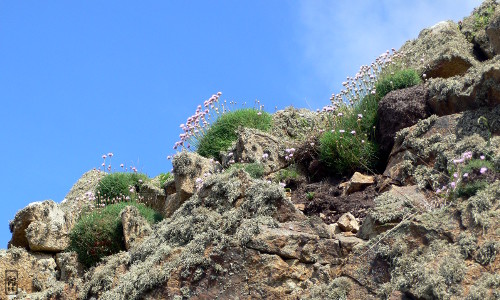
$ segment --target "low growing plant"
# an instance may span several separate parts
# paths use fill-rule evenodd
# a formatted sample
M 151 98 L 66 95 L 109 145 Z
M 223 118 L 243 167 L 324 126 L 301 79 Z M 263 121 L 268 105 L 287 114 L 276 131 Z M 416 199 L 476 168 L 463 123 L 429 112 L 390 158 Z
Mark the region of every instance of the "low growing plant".
M 238 127 L 256 128 L 263 131 L 267 131 L 271 128 L 272 118 L 270 114 L 259 110 L 246 108 L 229 112 L 222 115 L 214 122 L 200 139 L 197 146 L 197 152 L 202 156 L 207 157 L 218 158 L 220 151 L 226 150 L 237 138 L 237 131 Z
M 147 175 L 139 173 L 132 173 L 116 172 L 105 176 L 100 180 L 98 185 L 96 188 L 96 206 L 102 206 L 123 201 L 133 200 L 133 197 L 137 194 L 134 192 L 139 192 L 141 184 L 149 179 Z
M 247 163 L 249 164 L 237 163 L 231 164 L 229 168 L 228 167 L 228 172 L 231 172 L 231 170 L 236 169 L 244 169 L 252 178 L 257 179 L 261 179 L 264 175 L 264 167 L 261 163 L 255 162 L 257 163 Z
M 97 263 L 104 257 L 125 250 L 122 222 L 121 223 L 120 213 L 126 206 L 131 205 L 137 207 L 140 213 L 148 222 L 152 224 L 161 220 L 161 215 L 152 209 L 145 206 L 146 205 L 133 202 L 120 202 L 122 203 L 112 204 L 100 209 L 95 210 L 81 217 L 70 233 L 70 245 L 67 251 L 75 251 L 78 255 L 78 259 L 84 266 L 89 267 L 93 266 Z

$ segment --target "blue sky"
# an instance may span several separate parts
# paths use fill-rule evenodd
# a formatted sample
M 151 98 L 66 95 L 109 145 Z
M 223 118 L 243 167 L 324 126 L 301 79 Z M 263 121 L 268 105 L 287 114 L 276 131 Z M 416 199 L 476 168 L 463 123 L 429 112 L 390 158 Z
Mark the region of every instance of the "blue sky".
M 0 248 L 5 248 L 11 236 L 7 225 L 17 212 L 31 202 L 49 199 L 59 202 L 83 173 L 100 165 L 102 153 L 114 152 L 113 168 L 121 163 L 132 165 L 152 177 L 172 169 L 166 155 L 174 153 L 172 148 L 180 132 L 179 126 L 194 112 L 196 106 L 218 91 L 223 93 L 222 100 L 252 103 L 258 98 L 269 112 L 289 106 L 317 109 L 329 104 L 330 94 L 339 92 L 344 77 L 355 75 L 361 65 L 370 63 L 385 50 L 399 47 L 407 40 L 416 38 L 420 30 L 443 20 L 460 20 L 482 1 L 476 0 L 431 0 L 409 1 L 384 0 L 324 1 L 319 0 L 287 1 L 270 0 L 234 1 L 0 1 L 0 117 L 2 206 L 0 213 Z

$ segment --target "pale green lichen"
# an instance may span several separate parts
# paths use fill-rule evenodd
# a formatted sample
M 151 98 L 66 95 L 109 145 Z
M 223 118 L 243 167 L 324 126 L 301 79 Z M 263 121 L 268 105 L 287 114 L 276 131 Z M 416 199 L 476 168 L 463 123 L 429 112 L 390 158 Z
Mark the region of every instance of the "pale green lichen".
M 484 273 L 479 279 L 475 281 L 474 285 L 471 288 L 465 300 L 489 300 L 500 299 L 500 274 L 496 274 Z
M 485 189 L 481 190 L 474 196 L 468 199 L 467 203 L 462 206 L 462 214 L 470 214 L 473 223 L 472 225 L 478 226 L 484 228 L 488 228 L 491 222 L 491 213 L 495 210 L 497 210 L 500 203 L 497 199 L 500 199 L 500 181 L 496 181 Z
M 500 251 L 500 243 L 496 241 L 488 241 L 483 244 L 479 249 L 476 254 L 474 258 L 476 261 L 482 265 L 489 265 L 495 260 L 496 256 Z
M 347 300 L 348 295 L 352 287 L 352 284 L 350 279 L 346 277 L 337 277 L 329 284 L 322 284 L 314 285 L 310 290 L 310 296 L 304 299 L 315 300 L 331 299 L 334 300 Z

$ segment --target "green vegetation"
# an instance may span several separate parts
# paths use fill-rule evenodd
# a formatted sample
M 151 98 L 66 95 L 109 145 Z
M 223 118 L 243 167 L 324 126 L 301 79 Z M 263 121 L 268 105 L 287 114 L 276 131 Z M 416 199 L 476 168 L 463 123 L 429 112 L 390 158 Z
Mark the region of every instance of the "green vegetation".
M 315 195 L 315 193 L 313 192 L 308 192 L 306 195 L 307 199 L 309 200 L 313 200 Z
M 145 174 L 137 173 L 126 173 L 118 172 L 107 175 L 101 179 L 96 189 L 97 201 L 97 205 L 106 205 L 117 202 L 122 201 L 131 200 L 134 195 L 129 191 L 132 189 L 138 192 L 142 183 L 148 180 L 148 178 Z
M 205 157 L 219 158 L 220 151 L 226 150 L 233 142 L 237 140 L 237 130 L 239 126 L 258 129 L 263 131 L 267 131 L 271 128 L 272 120 L 271 115 L 263 111 L 252 109 L 242 109 L 222 114 L 215 122 L 214 122 L 200 140 L 197 149 L 198 154 Z
M 483 29 L 489 24 L 491 16 L 493 15 L 495 9 L 493 6 L 489 6 L 482 14 L 478 13 L 474 13 L 474 30 L 479 30 Z
M 376 93 L 367 95 L 358 102 L 354 102 L 352 106 L 343 106 L 335 112 L 336 116 L 332 116 L 330 123 L 331 130 L 324 133 L 320 138 L 320 158 L 331 170 L 333 174 L 346 175 L 358 170 L 370 170 L 377 167 L 378 159 L 377 160 L 378 145 L 374 142 L 375 138 L 374 134 L 377 118 L 378 102 L 388 93 L 393 90 L 409 87 L 420 83 L 421 81 L 416 71 L 411 69 L 404 69 L 382 77 L 376 84 Z
M 169 172 L 165 173 L 162 173 L 157 176 L 159 180 L 160 184 L 160 187 L 163 187 L 166 182 L 174 178 L 172 174 Z
M 377 82 L 376 87 L 376 93 L 378 98 L 381 99 L 391 91 L 405 88 L 413 86 L 421 83 L 421 79 L 416 71 L 412 69 L 403 69 L 397 71 L 392 74 L 386 76 Z
M 300 175 L 298 170 L 295 164 L 293 164 L 284 169 L 279 170 L 275 175 L 274 180 L 276 182 L 287 182 L 291 180 L 296 180 L 298 179 Z
M 235 169 L 242 169 L 246 171 L 252 178 L 256 179 L 260 179 L 264 176 L 265 172 L 264 167 L 261 163 L 250 163 L 246 164 L 240 163 L 236 163 L 232 165 L 228 168 L 227 172 L 231 172 Z
M 84 266 L 89 267 L 93 266 L 106 256 L 117 253 L 125 249 L 122 224 L 120 216 L 120 212 L 127 206 L 131 205 L 137 207 L 140 213 L 148 222 L 152 224 L 161 220 L 162 218 L 160 214 L 142 204 L 134 202 L 122 202 L 109 205 L 101 209 L 97 209 L 90 213 L 81 217 L 72 230 L 70 234 L 70 242 L 69 251 L 75 251 L 78 255 L 79 260 Z

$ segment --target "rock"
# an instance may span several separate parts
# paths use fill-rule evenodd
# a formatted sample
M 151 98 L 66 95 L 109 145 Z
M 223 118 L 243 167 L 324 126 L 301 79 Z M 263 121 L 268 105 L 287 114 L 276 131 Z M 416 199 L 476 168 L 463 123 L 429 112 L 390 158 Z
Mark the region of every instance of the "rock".
M 247 247 L 261 252 L 278 255 L 283 259 L 296 259 L 303 263 L 318 263 L 322 264 L 336 262 L 340 262 L 339 258 L 341 257 L 340 252 L 339 241 L 332 239 L 322 239 L 317 235 L 307 232 L 295 231 L 293 225 L 288 224 L 284 224 L 276 228 L 271 228 L 267 226 L 259 226 L 259 233 L 255 236 L 247 243 Z
M 65 282 L 75 282 L 81 278 L 84 272 L 84 267 L 80 264 L 78 260 L 78 256 L 76 252 L 64 252 L 56 254 L 56 259 L 55 259 L 57 266 L 60 271 L 60 276 L 59 280 Z
M 500 54 L 500 9 L 497 5 L 497 7 L 494 13 L 491 17 L 491 20 L 486 29 L 486 35 L 488 39 L 490 46 L 491 51 L 496 55 Z
M 92 209 L 95 197 L 94 193 L 100 181 L 106 174 L 97 170 L 91 170 L 83 174 L 72 187 L 59 206 L 65 213 L 69 229 L 71 229 L 79 218 L 83 210 L 90 210 Z
M 355 217 L 349 212 L 348 213 L 344 213 L 339 219 L 337 223 L 338 224 L 340 229 L 345 232 L 352 232 L 356 233 L 359 229 L 359 225 Z
M 371 185 L 375 184 L 375 178 L 372 176 L 364 175 L 358 172 L 355 172 L 348 183 L 347 184 L 344 190 L 344 195 L 348 195 L 362 190 L 368 186 Z
M 343 256 L 347 256 L 350 252 L 351 253 L 354 248 L 359 245 L 364 245 L 365 241 L 361 239 L 354 236 L 345 236 L 341 234 L 339 234 L 335 236 L 339 243 L 340 248 L 342 252 Z
M 394 144 L 394 140 L 396 132 L 404 128 L 409 127 L 417 123 L 420 119 L 424 119 L 430 116 L 430 109 L 426 101 L 428 91 L 424 84 L 412 87 L 393 91 L 388 94 L 379 101 L 377 115 L 378 113 L 378 123 L 376 127 L 376 137 L 384 158 L 388 156 Z
M 212 160 L 203 157 L 194 152 L 183 151 L 175 155 L 172 162 L 173 166 L 173 172 L 175 180 L 175 184 L 177 203 L 179 206 L 194 194 L 197 189 L 197 184 L 199 185 L 210 174 L 214 174 L 217 170 Z M 175 211 L 176 207 L 170 209 Z M 196 182 L 198 179 L 199 183 Z
M 65 250 L 69 244 L 69 227 L 66 221 L 64 212 L 59 208 L 55 202 L 51 200 L 40 202 L 35 202 L 30 204 L 26 207 L 18 212 L 15 217 L 10 223 L 10 230 L 13 234 L 9 246 L 21 247 L 35 251 L 59 252 Z
M 428 104 L 432 113 L 441 116 L 477 109 L 483 107 L 494 107 L 500 103 L 500 56 L 487 61 L 476 67 L 471 68 L 464 76 L 444 79 L 442 78 L 429 79 L 428 84 L 429 91 Z
M 451 21 L 441 22 L 427 29 L 422 30 L 416 40 L 406 42 L 401 48 L 399 52 L 403 54 L 403 61 L 406 67 L 415 69 L 420 73 L 425 73 L 428 78 L 447 78 L 459 75 L 463 75 L 468 69 L 477 63 L 472 53 L 472 44 L 468 43 L 466 39 L 459 29 L 457 24 Z
M 272 116 L 273 118 L 273 123 L 271 131 L 272 136 L 277 137 L 280 141 L 287 140 L 298 140 L 300 141 L 308 139 L 313 131 L 321 127 L 325 124 L 323 116 L 313 111 L 306 109 L 297 109 L 292 107 L 288 107 L 283 110 L 276 111 Z
M 170 178 L 172 179 L 166 181 L 163 187 L 165 192 L 165 196 L 166 194 L 167 196 L 175 193 L 176 191 L 175 185 L 175 181 L 174 178 Z
M 152 231 L 151 227 L 148 222 L 140 213 L 137 207 L 133 206 L 126 206 L 120 213 L 121 218 L 123 227 L 123 234 L 125 242 L 125 248 L 128 250 L 135 245 L 141 243 L 144 239 L 146 237 L 150 235 Z
M 4 284 L 4 288 L 0 289 L 0 296 L 3 300 L 22 292 L 29 293 L 40 291 L 46 289 L 52 282 L 56 281 L 57 272 L 55 262 L 51 255 L 38 253 L 36 254 L 29 253 L 23 248 L 12 247 L 7 250 L 0 250 L 0 280 Z
M 491 133 L 493 141 L 500 132 L 500 105 L 491 109 L 484 108 L 441 117 L 433 116 L 420 121 L 415 125 L 397 132 L 395 143 L 390 155 L 384 175 L 403 184 L 416 184 L 421 188 L 432 188 L 436 190 L 448 182 L 447 173 L 447 166 L 453 165 L 453 160 L 459 158 L 465 151 L 473 151 L 478 155 L 490 151 L 494 153 L 498 150 L 491 141 L 489 147 L 487 141 Z M 489 128 L 480 122 L 478 124 L 478 118 L 485 118 L 489 124 Z
M 329 228 L 332 235 L 333 236 L 334 236 L 342 232 L 338 224 L 336 223 L 332 223 L 334 224 L 329 224 Z
M 412 206 L 421 208 L 427 205 L 428 201 L 424 193 L 420 192 L 417 186 L 408 186 L 400 187 L 392 185 L 390 190 L 377 197 L 375 200 L 375 207 L 370 210 L 362 224 L 357 237 L 367 240 L 372 238 L 394 227 L 402 220 L 404 216 L 409 214 Z
M 499 9 L 498 4 L 495 0 L 487 0 L 482 2 L 482 4 L 472 12 L 472 14 L 464 19 L 461 25 L 461 31 L 469 42 L 471 42 L 474 46 L 473 53 L 478 59 L 482 61 L 493 58 L 498 53 L 498 48 L 495 48 L 498 37 L 498 30 L 497 32 L 498 24 L 498 13 Z
M 256 129 L 248 128 L 239 128 L 238 135 L 238 139 L 234 146 L 234 148 L 227 153 L 222 155 L 222 165 L 230 165 L 230 161 L 248 163 L 260 163 L 263 167 L 266 174 L 277 171 L 287 166 L 290 162 L 285 159 L 287 147 L 291 147 L 290 143 L 269 134 Z
M 165 212 L 166 198 L 165 190 L 160 187 L 160 183 L 158 178 L 153 178 L 150 182 L 146 182 L 141 185 L 139 193 L 140 197 L 139 198 L 139 202 L 143 203 L 147 206 L 159 212 Z

